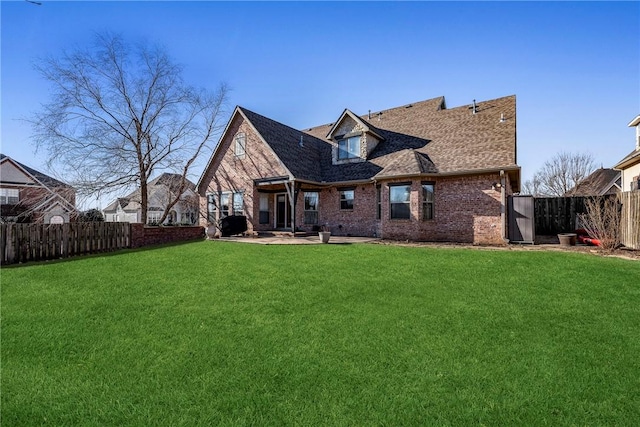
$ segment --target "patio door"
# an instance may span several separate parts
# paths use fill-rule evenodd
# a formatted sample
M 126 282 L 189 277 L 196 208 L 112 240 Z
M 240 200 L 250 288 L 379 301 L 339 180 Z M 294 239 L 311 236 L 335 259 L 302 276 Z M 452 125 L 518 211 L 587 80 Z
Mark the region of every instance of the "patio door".
M 276 225 L 275 223 L 276 228 L 291 228 L 291 208 L 289 200 L 287 194 L 276 194 L 276 204 L 275 202 L 276 210 Z

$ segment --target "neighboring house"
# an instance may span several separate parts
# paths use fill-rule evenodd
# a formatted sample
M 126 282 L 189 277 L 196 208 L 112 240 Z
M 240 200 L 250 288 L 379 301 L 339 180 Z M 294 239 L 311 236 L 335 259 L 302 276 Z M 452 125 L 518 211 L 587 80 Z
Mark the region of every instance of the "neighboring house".
M 62 223 L 68 223 L 76 213 L 75 202 L 76 192 L 73 187 L 25 165 L 7 156 L 0 154 L 0 217 L 2 222 Z
M 178 189 L 182 176 L 178 174 L 164 173 L 148 183 L 148 197 L 147 224 L 158 224 L 166 207 L 175 197 L 175 193 Z M 120 222 L 141 223 L 141 205 L 140 188 L 125 197 L 118 198 L 108 205 L 103 211 L 106 222 Z M 173 206 L 163 224 L 171 224 L 192 225 L 197 223 L 198 217 L 198 196 L 194 191 L 195 185 L 187 179 L 187 188 L 182 194 L 178 203 Z
M 618 194 L 621 190 L 621 171 L 608 168 L 599 168 L 566 193 L 565 196 L 578 196 L 582 197 L 587 196 L 599 196 L 613 194 Z
M 635 149 L 613 167 L 621 171 L 622 179 L 622 191 L 640 191 L 640 115 L 637 115 L 627 126 L 636 128 L 635 143 Z
M 516 96 L 509 96 L 447 110 L 444 96 L 362 116 L 345 109 L 334 122 L 300 131 L 241 107 L 236 107 L 210 160 L 197 185 L 197 191 L 201 196 L 201 210 L 207 211 L 210 222 L 232 213 L 247 216 L 249 231 L 284 230 L 314 231 L 325 225 L 335 234 L 417 240 L 467 242 L 482 244 L 502 244 L 506 235 L 506 196 L 519 190 L 520 168 L 516 162 Z

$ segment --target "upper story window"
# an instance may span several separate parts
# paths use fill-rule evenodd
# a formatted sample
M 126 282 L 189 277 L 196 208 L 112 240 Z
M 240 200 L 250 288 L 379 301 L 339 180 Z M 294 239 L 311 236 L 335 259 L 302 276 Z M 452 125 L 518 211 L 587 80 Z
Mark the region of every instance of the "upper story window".
M 0 204 L 18 204 L 19 200 L 19 190 L 17 189 L 9 189 L 4 188 L 0 189 Z
M 235 138 L 234 156 L 241 158 L 245 157 L 246 145 L 246 135 L 243 133 L 238 133 Z
M 338 141 L 338 160 L 352 159 L 360 157 L 361 136 L 354 136 L 348 138 L 342 139 Z

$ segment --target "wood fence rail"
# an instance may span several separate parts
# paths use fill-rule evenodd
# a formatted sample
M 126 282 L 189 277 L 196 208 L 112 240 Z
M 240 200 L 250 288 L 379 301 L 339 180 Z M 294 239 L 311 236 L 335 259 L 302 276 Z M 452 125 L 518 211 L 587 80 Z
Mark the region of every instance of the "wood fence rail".
M 78 255 L 111 251 L 131 247 L 131 241 L 130 223 L 88 222 L 75 222 L 77 223 L 53 224 L 20 224 L 16 223 L 0 224 L 0 263 L 3 265 L 31 261 L 37 261 L 71 257 Z

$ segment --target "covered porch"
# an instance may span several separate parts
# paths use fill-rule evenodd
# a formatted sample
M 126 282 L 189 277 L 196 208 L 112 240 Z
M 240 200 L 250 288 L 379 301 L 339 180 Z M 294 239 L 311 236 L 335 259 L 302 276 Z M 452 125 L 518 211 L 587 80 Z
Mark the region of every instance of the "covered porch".
M 254 230 L 259 232 L 272 231 L 288 231 L 293 233 L 303 228 L 307 231 L 317 231 L 319 226 L 318 201 L 318 194 L 324 187 L 316 184 L 306 183 L 291 179 L 288 176 L 255 180 L 254 183 L 255 194 L 257 201 L 257 224 L 253 224 Z

